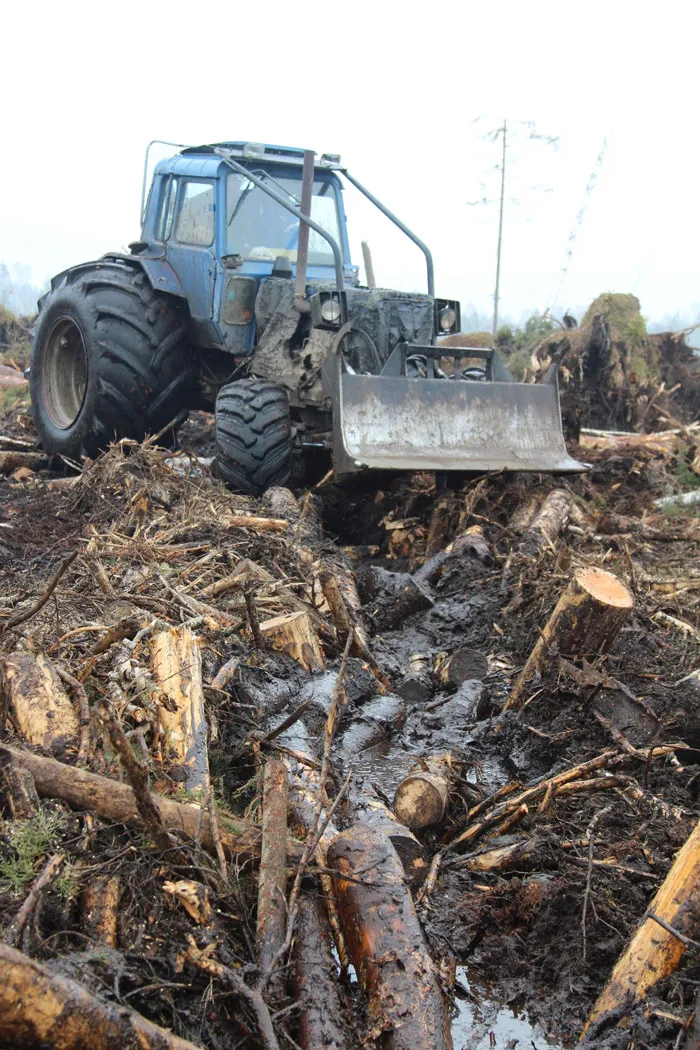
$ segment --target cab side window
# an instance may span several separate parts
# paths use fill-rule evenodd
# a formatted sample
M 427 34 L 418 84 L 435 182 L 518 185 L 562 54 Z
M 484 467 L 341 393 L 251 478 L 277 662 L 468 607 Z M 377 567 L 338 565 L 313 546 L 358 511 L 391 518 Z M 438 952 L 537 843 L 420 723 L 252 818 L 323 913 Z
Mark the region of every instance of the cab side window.
M 159 241 L 166 241 L 170 235 L 174 213 L 177 188 L 177 178 L 170 176 L 166 179 L 166 184 L 163 190 L 156 229 L 156 239 Z
M 179 203 L 175 228 L 175 237 L 180 243 L 202 246 L 210 246 L 214 240 L 215 226 L 215 208 L 214 185 L 210 182 L 183 180 L 180 187 Z

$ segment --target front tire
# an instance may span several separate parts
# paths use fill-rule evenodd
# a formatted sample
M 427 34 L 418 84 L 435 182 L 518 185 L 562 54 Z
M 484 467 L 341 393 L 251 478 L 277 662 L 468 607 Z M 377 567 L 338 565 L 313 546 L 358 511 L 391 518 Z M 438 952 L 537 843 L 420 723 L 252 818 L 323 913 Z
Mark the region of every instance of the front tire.
M 215 412 L 216 464 L 218 474 L 233 490 L 251 495 L 258 495 L 271 486 L 285 484 L 291 476 L 293 443 L 289 402 L 285 391 L 269 381 L 254 379 L 243 379 L 223 386 L 217 396 Z
M 77 459 L 94 455 L 114 440 L 125 437 L 141 440 L 147 433 L 156 433 L 175 419 L 186 415 L 192 379 L 191 354 L 187 337 L 187 316 L 183 307 L 169 296 L 154 291 L 140 267 L 125 261 L 112 258 L 66 272 L 44 300 L 34 333 L 30 377 L 30 390 L 37 433 L 44 450 Z

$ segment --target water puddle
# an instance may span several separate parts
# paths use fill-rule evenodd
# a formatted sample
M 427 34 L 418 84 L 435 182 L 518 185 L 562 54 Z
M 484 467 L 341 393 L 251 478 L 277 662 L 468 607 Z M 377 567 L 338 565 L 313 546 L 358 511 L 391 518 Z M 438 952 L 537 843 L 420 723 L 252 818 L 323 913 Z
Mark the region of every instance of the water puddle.
M 482 989 L 475 990 L 474 999 L 470 993 L 466 998 L 456 999 L 457 1016 L 452 1021 L 451 1028 L 454 1050 L 533 1050 L 564 1050 L 563 1044 L 547 1034 L 540 1025 L 530 1022 L 525 1012 L 517 1008 L 504 1006 L 484 997 Z M 470 988 L 466 967 L 460 966 L 456 972 L 458 985 L 469 992 Z

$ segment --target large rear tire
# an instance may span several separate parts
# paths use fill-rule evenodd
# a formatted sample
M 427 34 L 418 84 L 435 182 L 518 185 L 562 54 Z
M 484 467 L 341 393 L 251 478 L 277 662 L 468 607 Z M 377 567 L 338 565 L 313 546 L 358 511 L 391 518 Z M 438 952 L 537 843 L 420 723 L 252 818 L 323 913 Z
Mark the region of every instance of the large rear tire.
M 265 380 L 243 379 L 229 384 L 221 388 L 217 397 L 215 411 L 216 459 L 217 473 L 235 491 L 257 496 L 272 485 L 285 485 L 291 476 L 293 443 L 289 403 L 286 393 L 279 387 Z
M 34 333 L 30 377 L 30 387 L 36 430 L 45 450 L 78 459 L 84 455 L 93 456 L 115 439 L 126 437 L 141 440 L 146 434 L 158 432 L 172 420 L 186 416 L 192 381 L 191 351 L 187 340 L 187 317 L 184 307 L 171 297 L 154 291 L 140 267 L 124 260 L 108 259 L 67 272 L 44 300 Z

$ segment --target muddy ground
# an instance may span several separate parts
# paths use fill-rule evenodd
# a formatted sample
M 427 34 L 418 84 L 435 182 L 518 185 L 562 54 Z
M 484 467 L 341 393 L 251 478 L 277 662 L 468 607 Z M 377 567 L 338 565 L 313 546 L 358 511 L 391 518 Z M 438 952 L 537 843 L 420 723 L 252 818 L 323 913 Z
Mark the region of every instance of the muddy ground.
M 223 664 L 238 655 L 239 669 L 222 690 L 205 689 L 212 779 L 219 805 L 255 819 L 260 813 L 260 747 L 251 745 L 251 731 L 269 731 L 311 691 L 315 702 L 276 745 L 317 755 L 341 652 L 304 546 L 317 555 L 341 548 L 357 575 L 375 661 L 392 694 L 403 688 L 412 656 L 431 669 L 439 654 L 465 647 L 471 656 L 469 676 L 459 688 L 441 690 L 433 678 L 421 699 L 404 699 L 404 725 L 385 725 L 373 746 L 355 751 L 351 732 L 385 689 L 358 659 L 351 660 L 345 685 L 348 697 L 333 752 L 336 787 L 352 771 L 351 795 L 392 801 L 395 788 L 418 757 L 450 751 L 461 765 L 444 823 L 421 834 L 426 871 L 437 852 L 444 856 L 437 882 L 418 910 L 452 1010 L 455 1048 L 574 1046 L 595 999 L 700 813 L 700 682 L 696 676 L 700 622 L 700 523 L 693 515 L 659 513 L 651 501 L 689 484 L 684 456 L 635 449 L 570 450 L 593 464 L 590 473 L 574 480 L 518 475 L 464 479 L 457 491 L 436 492 L 433 477 L 385 478 L 361 488 L 335 487 L 329 480 L 299 497 L 307 519 L 323 522 L 322 543 L 305 537 L 304 520 L 277 534 L 226 525 L 230 513 L 271 514 L 270 504 L 229 494 L 198 459 L 212 455 L 211 417 L 197 412 L 182 430 L 180 455 L 122 444 L 75 476 L 59 462 L 0 481 L 0 617 L 6 622 L 41 596 L 68 553 L 80 552 L 40 612 L 0 636 L 1 653 L 42 652 L 83 683 L 91 706 L 107 696 L 150 769 L 153 790 L 182 798 L 180 770 L 153 746 L 152 713 L 135 670 L 149 668 L 147 643 L 132 651 L 122 641 L 99 656 L 90 651 L 109 626 L 128 616 L 169 625 L 197 618 L 187 599 L 205 600 L 222 614 L 198 617 L 204 681 L 210 684 Z M 43 892 L 17 946 L 105 998 L 132 1008 L 203 1047 L 258 1047 L 254 1014 L 228 988 L 183 961 L 189 939 L 216 946 L 217 958 L 254 984 L 256 874 L 243 863 L 222 877 L 215 861 L 198 854 L 187 877 L 209 881 L 215 906 L 212 922 L 202 926 L 163 886 L 174 872 L 145 834 L 45 800 L 39 815 L 19 828 L 7 819 L 0 827 L 0 924 L 6 931 L 50 854 L 65 853 L 62 875 Z M 576 565 L 593 564 L 617 574 L 634 592 L 636 609 L 608 655 L 588 663 L 553 652 L 520 712 L 502 710 L 511 686 Z M 245 558 L 265 567 L 274 580 L 254 598 L 261 618 L 288 610 L 285 594 L 316 604 L 330 628 L 323 640 L 327 673 L 311 676 L 286 657 L 255 649 L 240 592 L 206 600 L 202 595 Z M 497 840 L 486 831 L 466 849 L 449 845 L 467 826 L 466 813 L 507 784 L 528 785 L 609 751 L 621 757 L 609 784 L 539 799 Z M 625 1024 L 594 1033 L 594 1046 L 682 1048 L 700 984 L 700 959 L 691 946 L 678 969 Z M 436 503 L 443 505 L 444 544 L 476 525 L 481 542 L 446 560 L 427 591 L 427 606 L 393 626 L 390 572 L 420 575 Z M 573 510 L 561 535 L 538 557 L 518 556 L 517 510 L 558 486 L 574 493 Z M 103 947 L 85 922 L 84 889 L 98 875 L 118 876 L 122 886 L 116 947 Z M 520 841 L 534 845 L 521 865 L 496 873 L 469 871 L 468 860 L 481 850 Z M 90 768 L 117 780 L 123 776 L 107 737 L 92 724 Z M 34 440 L 27 408 L 16 401 L 6 411 L 1 431 L 19 441 Z M 366 1034 L 362 999 L 352 971 L 342 977 L 358 1047 Z M 296 1046 L 294 995 L 273 1003 L 281 1045 Z M 626 751 L 621 739 L 644 752 L 672 741 L 678 747 L 643 761 Z M 22 742 L 11 711 L 5 712 L 1 741 Z M 598 671 L 617 681 L 625 690 L 600 689 Z M 75 763 L 76 747 L 69 742 L 60 758 Z M 338 825 L 353 819 L 349 808 L 339 808 Z

